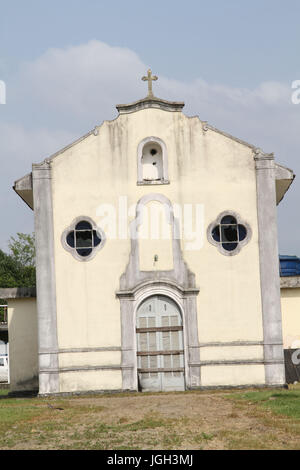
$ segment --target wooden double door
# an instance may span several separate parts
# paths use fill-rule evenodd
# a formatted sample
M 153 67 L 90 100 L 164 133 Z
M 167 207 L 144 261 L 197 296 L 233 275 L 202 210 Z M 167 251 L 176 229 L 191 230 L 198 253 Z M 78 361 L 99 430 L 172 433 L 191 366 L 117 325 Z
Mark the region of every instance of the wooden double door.
M 180 311 L 176 303 L 171 299 L 165 296 L 158 295 L 147 298 L 140 306 L 137 313 L 136 331 L 137 337 L 137 358 L 139 389 L 143 391 L 170 391 L 185 390 L 183 327 L 182 319 Z

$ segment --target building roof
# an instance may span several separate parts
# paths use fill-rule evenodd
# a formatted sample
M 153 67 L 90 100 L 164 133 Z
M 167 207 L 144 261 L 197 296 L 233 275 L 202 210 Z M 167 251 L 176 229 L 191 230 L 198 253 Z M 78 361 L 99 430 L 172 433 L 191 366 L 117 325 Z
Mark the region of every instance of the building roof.
M 34 287 L 19 287 L 15 288 L 0 288 L 0 298 L 5 300 L 9 299 L 26 298 L 35 298 L 36 296 L 36 288 Z
M 280 262 L 280 274 L 282 277 L 295 276 L 300 276 L 300 258 L 296 256 L 282 255 L 281 254 L 279 258 Z

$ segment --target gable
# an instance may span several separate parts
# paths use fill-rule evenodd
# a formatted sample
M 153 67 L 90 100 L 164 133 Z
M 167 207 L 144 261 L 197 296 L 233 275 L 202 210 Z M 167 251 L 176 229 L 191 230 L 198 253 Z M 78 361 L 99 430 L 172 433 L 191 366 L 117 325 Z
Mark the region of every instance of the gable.
M 187 117 L 181 111 L 183 103 L 174 103 L 156 99 L 144 99 L 128 105 L 118 105 L 119 115 L 116 119 L 104 122 L 77 140 L 45 160 L 51 163 L 52 167 L 58 169 L 68 178 L 73 174 L 74 184 L 78 184 L 78 178 L 82 180 L 89 180 L 89 184 L 93 185 L 93 180 L 108 182 L 114 185 L 125 181 L 136 184 L 137 178 L 137 150 L 142 140 L 152 135 L 162 140 L 167 147 L 170 161 L 171 176 L 172 183 L 179 181 L 183 184 L 189 184 L 195 180 L 200 170 L 206 179 L 213 177 L 214 182 L 221 180 L 228 183 L 234 183 L 247 179 L 247 174 L 254 171 L 254 162 L 253 157 L 256 147 L 215 128 L 195 117 Z M 295 177 L 292 171 L 276 163 L 276 188 L 277 204 L 281 201 Z M 13 188 L 29 207 L 33 210 L 32 173 L 16 181 Z M 78 168 L 78 177 L 74 176 Z

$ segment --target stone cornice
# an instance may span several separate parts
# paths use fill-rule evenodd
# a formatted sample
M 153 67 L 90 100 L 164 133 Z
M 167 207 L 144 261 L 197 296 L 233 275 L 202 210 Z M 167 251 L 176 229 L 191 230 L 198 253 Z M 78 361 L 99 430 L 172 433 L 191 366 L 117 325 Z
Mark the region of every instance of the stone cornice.
M 169 286 L 173 288 L 179 292 L 184 296 L 194 295 L 198 295 L 200 289 L 197 287 L 182 287 L 177 283 L 171 280 L 167 279 L 153 279 L 149 278 L 149 280 L 141 283 L 134 288 L 133 289 L 123 290 L 116 292 L 116 296 L 120 298 L 133 298 L 137 292 L 143 289 L 144 287 L 149 286 L 156 287 Z
M 272 153 L 264 153 L 261 149 L 257 148 L 254 151 L 254 160 L 257 161 L 266 160 L 270 161 L 274 160 L 274 154 Z
M 161 99 L 154 96 L 152 97 L 147 97 L 129 104 L 120 104 L 116 105 L 117 111 L 118 109 L 119 114 L 125 114 L 135 112 L 144 109 L 150 108 L 154 108 L 163 110 L 167 111 L 176 112 L 181 111 L 184 106 L 184 102 L 173 102 Z

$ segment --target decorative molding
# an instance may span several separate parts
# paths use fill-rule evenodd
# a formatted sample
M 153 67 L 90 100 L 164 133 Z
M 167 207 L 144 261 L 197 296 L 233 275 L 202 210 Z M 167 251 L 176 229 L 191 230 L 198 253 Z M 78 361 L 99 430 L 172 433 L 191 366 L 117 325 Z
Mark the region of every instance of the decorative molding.
M 156 185 L 165 185 L 170 184 L 170 181 L 166 180 L 143 180 L 141 181 L 137 181 L 137 185 L 139 186 Z
M 125 291 L 125 290 L 118 291 L 116 294 L 119 298 L 133 299 L 141 292 L 146 288 L 150 288 L 149 287 L 161 289 L 171 287 L 175 290 L 182 296 L 191 296 L 198 295 L 200 289 L 195 287 L 191 288 L 183 288 L 178 284 L 174 281 L 172 281 L 166 278 L 167 279 L 150 279 L 149 281 L 143 282 L 135 286 L 133 289 Z
M 97 126 L 95 126 L 93 130 L 94 131 L 92 131 L 94 136 L 98 136 L 99 134 L 99 127 Z
M 102 352 L 117 351 L 121 351 L 121 347 L 117 346 L 113 346 L 111 347 L 106 347 L 76 348 L 70 348 L 60 349 L 56 351 L 50 351 L 42 349 L 39 353 L 39 355 L 48 354 L 53 354 L 74 353 L 83 353 Z
M 229 342 L 216 342 L 200 343 L 199 346 L 200 348 L 211 347 L 222 347 L 241 346 L 263 346 L 263 341 L 233 341 Z
M 154 97 L 147 97 L 129 104 L 120 104 L 116 105 L 117 111 L 118 109 L 119 114 L 126 114 L 150 108 L 158 109 L 171 112 L 181 112 L 184 106 L 184 102 L 173 102 L 161 99 L 153 96 Z
M 174 216 L 173 208 L 171 203 L 167 197 L 158 193 L 152 193 L 142 197 L 138 202 L 136 208 L 136 217 L 130 224 L 131 251 L 128 264 L 124 273 L 120 279 L 120 291 L 128 291 L 145 281 L 149 282 L 155 279 L 167 279 L 176 283 L 183 287 L 195 287 L 195 275 L 188 269 L 187 265 L 183 259 L 180 243 L 180 233 L 178 220 Z M 165 271 L 140 271 L 139 260 L 138 228 L 143 223 L 143 214 L 145 205 L 151 201 L 157 201 L 164 205 L 166 214 L 167 222 L 171 225 L 172 231 L 173 259 L 174 270 Z
M 100 366 L 76 366 L 57 368 L 49 370 L 50 369 L 44 370 L 40 370 L 41 375 L 42 374 L 44 373 L 49 374 L 57 374 L 69 372 L 81 372 L 101 370 L 120 370 L 122 369 L 120 365 L 102 365 Z
M 214 360 L 200 361 L 199 363 L 195 364 L 190 364 L 190 366 L 195 366 L 193 367 L 202 366 L 213 366 L 234 365 L 246 365 L 277 364 L 284 364 L 284 361 L 280 360 L 266 361 L 264 359 L 260 359 L 254 358 L 256 359 L 238 360 L 222 360 L 218 361 Z
M 139 306 L 145 299 L 154 295 L 167 296 L 176 303 L 182 315 L 185 353 L 185 380 L 188 388 L 201 385 L 200 367 L 191 369 L 186 361 L 199 362 L 200 358 L 198 332 L 197 307 L 196 297 L 200 291 L 195 285 L 195 276 L 188 268 L 184 260 L 180 245 L 178 220 L 174 217 L 172 204 L 163 194 L 149 194 L 140 199 L 136 208 L 136 218 L 130 223 L 131 245 L 131 250 L 128 264 L 124 273 L 120 279 L 120 289 L 116 294 L 120 301 L 121 317 L 122 352 L 122 377 L 124 389 L 137 390 L 137 358 L 136 335 L 136 316 Z M 137 231 L 143 219 L 143 206 L 153 200 L 165 205 L 167 221 L 172 227 L 173 261 L 174 269 L 169 271 L 141 271 L 139 264 L 139 243 L 137 235 Z

